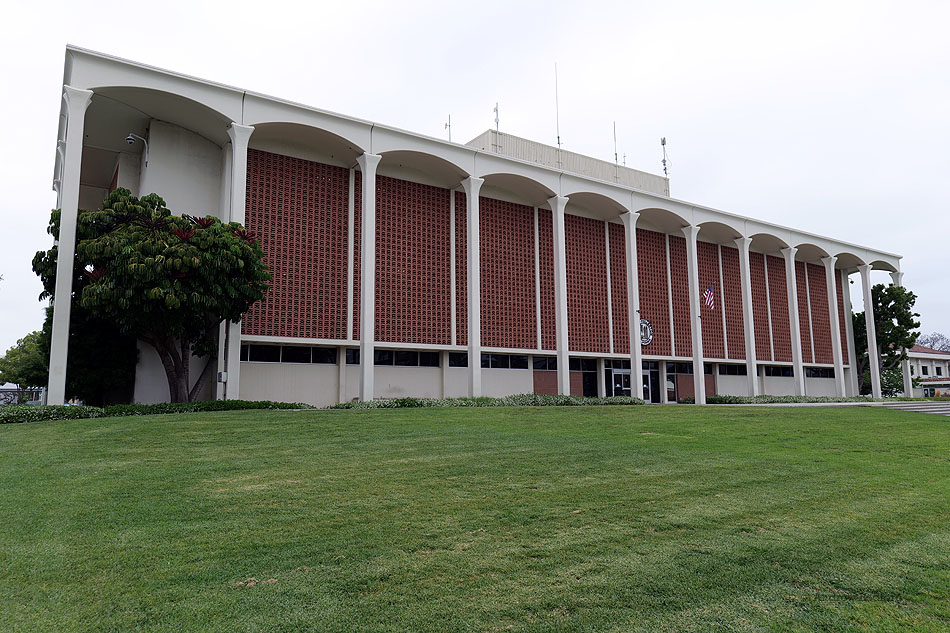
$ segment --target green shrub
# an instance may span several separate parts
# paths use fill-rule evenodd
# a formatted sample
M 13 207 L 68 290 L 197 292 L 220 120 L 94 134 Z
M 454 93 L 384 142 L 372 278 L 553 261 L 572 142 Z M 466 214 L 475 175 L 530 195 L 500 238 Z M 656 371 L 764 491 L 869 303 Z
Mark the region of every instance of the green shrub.
M 0 424 L 57 420 L 83 419 L 101 417 L 105 414 L 101 408 L 85 406 L 54 406 L 32 405 L 9 405 L 0 407 Z
M 560 406 L 644 405 L 643 399 L 628 397 L 585 397 L 558 395 L 519 394 L 496 398 L 483 397 L 475 398 L 401 398 L 360 402 L 350 402 L 329 406 L 328 409 L 370 409 L 462 407 Z
M 783 396 L 771 395 L 748 396 L 726 395 L 707 396 L 707 404 L 767 404 L 812 403 L 857 402 L 869 402 L 873 401 L 870 397 L 864 396 L 846 397 L 824 396 L 797 396 L 787 395 Z

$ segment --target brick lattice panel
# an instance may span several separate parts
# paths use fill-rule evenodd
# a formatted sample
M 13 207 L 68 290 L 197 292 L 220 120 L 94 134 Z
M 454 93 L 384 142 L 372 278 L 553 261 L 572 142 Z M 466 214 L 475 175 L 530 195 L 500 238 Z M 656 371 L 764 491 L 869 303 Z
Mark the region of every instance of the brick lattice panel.
M 596 352 L 609 353 L 609 325 L 606 300 L 607 284 L 605 228 L 603 221 L 569 214 L 565 214 L 565 239 L 569 337 L 569 349 L 573 351 Z
M 772 329 L 774 360 L 781 362 L 792 362 L 792 350 L 788 304 L 787 281 L 785 271 L 785 263 L 783 258 L 772 256 L 765 256 L 768 268 L 768 277 L 771 309 Z
M 718 245 L 701 241 L 697 245 L 697 257 L 700 300 L 700 309 L 702 329 L 703 355 L 707 358 L 725 358 L 723 323 L 723 295 L 720 283 Z M 702 293 L 712 285 L 714 296 L 714 309 L 707 307 L 702 299 Z
M 467 219 L 466 196 L 464 192 L 455 192 L 456 281 L 456 345 L 468 345 L 467 294 Z
M 481 333 L 483 346 L 523 349 L 535 349 L 537 344 L 534 229 L 534 207 L 481 197 L 479 202 L 481 266 Z
M 846 314 L 844 302 L 843 283 L 847 283 L 847 278 L 844 274 L 844 271 L 838 270 L 835 275 L 836 283 L 836 297 L 839 319 L 841 347 L 842 347 L 842 356 L 844 364 L 849 364 L 849 356 Z
M 248 153 L 246 207 L 246 225 L 248 230 L 260 238 L 265 260 L 273 277 L 265 300 L 254 305 L 243 318 L 242 329 L 246 334 L 311 338 L 341 339 L 346 337 L 347 237 L 347 218 L 349 173 L 347 169 L 251 149 Z
M 441 188 L 378 175 L 376 181 L 376 286 L 375 335 L 377 341 L 428 344 L 450 344 L 451 305 L 450 280 L 449 190 Z
M 687 251 L 687 244 L 685 238 L 669 235 L 670 269 L 673 312 L 675 356 L 688 357 L 692 356 L 692 346 L 689 307 L 689 297 Z
M 810 363 L 814 362 L 812 357 L 811 346 L 811 330 L 809 316 L 808 289 L 806 279 L 806 268 L 803 262 L 795 261 L 796 273 L 796 279 L 798 294 L 798 303 L 801 337 L 802 357 L 804 363 Z
M 541 327 L 542 350 L 556 350 L 556 320 L 553 231 L 553 215 L 550 209 L 538 208 L 540 293 Z
M 629 309 L 627 283 L 625 230 L 623 224 L 608 223 L 608 230 L 610 253 L 610 274 L 613 326 L 614 353 L 630 353 L 629 323 L 628 317 Z
M 353 308 L 352 339 L 360 340 L 360 323 L 361 261 L 361 228 L 362 206 L 362 179 L 361 172 L 357 170 L 355 174 L 354 197 L 354 270 L 353 293 Z
M 723 286 L 722 292 L 726 321 L 726 334 L 728 346 L 728 355 L 730 359 L 742 360 L 746 358 L 745 350 L 744 321 L 742 302 L 741 277 L 739 267 L 740 262 L 738 249 L 725 246 L 721 246 L 721 250 Z
M 828 300 L 828 292 L 824 267 L 819 265 L 808 263 L 808 278 L 812 317 L 813 335 L 816 363 L 833 363 L 833 347 L 831 337 L 831 327 Z
M 638 282 L 641 316 L 650 322 L 653 330 L 653 341 L 642 349 L 645 354 L 663 356 L 671 355 L 669 292 L 667 273 L 666 239 L 663 233 L 636 228 L 637 244 Z
M 756 359 L 762 361 L 771 361 L 771 350 L 769 328 L 769 310 L 765 274 L 765 261 L 763 253 L 750 252 L 750 272 L 753 306 L 753 322 L 755 335 Z

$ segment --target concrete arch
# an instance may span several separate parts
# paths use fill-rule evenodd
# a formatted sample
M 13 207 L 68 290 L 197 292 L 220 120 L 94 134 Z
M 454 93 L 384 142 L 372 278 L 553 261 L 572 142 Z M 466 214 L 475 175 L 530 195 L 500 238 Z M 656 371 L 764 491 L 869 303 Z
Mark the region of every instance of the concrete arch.
M 557 192 L 540 182 L 526 176 L 514 173 L 500 172 L 486 174 L 482 176 L 484 183 L 481 189 L 481 195 L 485 197 L 494 197 L 531 206 L 546 207 L 550 198 L 556 196 Z
M 579 178 L 570 174 L 560 174 L 560 191 L 561 195 L 569 198 L 573 201 L 577 200 L 579 204 L 587 204 L 596 203 L 600 206 L 607 205 L 618 214 L 627 211 L 632 208 L 630 192 L 605 183 Z
M 767 253 L 773 253 L 778 252 L 790 246 L 786 241 L 771 233 L 757 233 L 749 236 L 752 240 L 750 248 L 758 252 Z
M 710 220 L 699 224 L 700 230 L 698 236 L 701 239 L 720 244 L 734 244 L 735 240 L 743 236 L 741 232 L 729 224 L 717 221 Z
M 836 268 L 849 270 L 865 264 L 864 260 L 855 254 L 850 252 L 841 252 L 836 254 L 837 261 L 836 262 Z
M 364 153 L 363 149 L 349 140 L 327 130 L 300 123 L 275 121 L 256 123 L 248 145 L 252 148 L 340 166 L 349 167 L 355 164 L 357 157 Z
M 586 191 L 578 191 L 565 196 L 569 198 L 567 212 L 578 211 L 582 214 L 606 220 L 616 219 L 627 212 L 627 207 L 615 198 L 606 196 L 602 194 Z
M 900 270 L 891 263 L 884 260 L 875 260 L 870 263 L 872 270 L 884 270 L 890 272 L 897 272 Z
M 689 221 L 681 215 L 665 208 L 653 207 L 639 208 L 637 212 L 639 216 L 637 223 L 637 228 L 644 228 L 661 232 L 666 233 L 681 235 L 683 228 L 690 225 Z
M 422 156 L 428 156 L 442 164 L 452 165 L 463 178 L 474 174 L 474 156 L 476 152 L 473 148 L 447 143 L 439 139 L 420 136 L 410 136 L 398 130 L 378 125 L 374 125 L 371 130 L 370 152 L 383 155 L 401 152 L 417 156 L 419 160 L 426 161 Z
M 445 188 L 454 188 L 459 186 L 460 182 L 470 175 L 467 171 L 457 164 L 440 156 L 420 151 L 395 149 L 379 152 L 382 157 L 377 172 L 382 175 L 389 175 Z
M 295 129 L 309 128 L 334 136 L 361 154 L 371 151 L 371 124 L 356 120 L 349 119 L 308 107 L 271 100 L 248 92 L 244 98 L 241 121 L 245 125 L 256 127 L 273 124 L 288 124 L 301 126 Z
M 829 253 L 821 247 L 813 243 L 804 242 L 797 245 L 796 247 L 798 251 L 796 255 L 796 260 L 808 262 L 817 262 L 823 258 L 829 256 Z

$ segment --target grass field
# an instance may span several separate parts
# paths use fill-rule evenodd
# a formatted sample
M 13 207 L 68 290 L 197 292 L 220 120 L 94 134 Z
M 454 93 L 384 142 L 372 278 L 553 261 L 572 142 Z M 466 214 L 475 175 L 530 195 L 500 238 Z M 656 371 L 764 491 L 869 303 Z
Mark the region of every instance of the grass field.
M 0 631 L 441 631 L 947 631 L 950 627 L 950 422 L 948 418 L 867 408 L 783 408 L 649 407 L 272 412 L 251 411 L 4 425 L 0 429 Z

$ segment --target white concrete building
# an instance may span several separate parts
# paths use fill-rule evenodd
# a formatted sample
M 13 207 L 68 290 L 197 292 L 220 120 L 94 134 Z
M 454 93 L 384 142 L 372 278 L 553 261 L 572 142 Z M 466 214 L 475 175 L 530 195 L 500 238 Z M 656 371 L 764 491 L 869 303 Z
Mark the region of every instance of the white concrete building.
M 60 267 L 72 260 L 78 208 L 95 208 L 112 187 L 126 187 L 136 195 L 159 192 L 172 210 L 240 222 L 259 235 L 274 279 L 268 299 L 250 309 L 241 323 L 222 326 L 219 360 L 220 381 L 206 397 L 301 401 L 321 405 L 350 400 L 407 396 L 499 395 L 528 392 L 643 395 L 650 402 L 664 402 L 716 393 L 850 395 L 857 391 L 848 279 L 857 273 L 865 300 L 870 296 L 870 270 L 886 270 L 901 284 L 900 255 L 671 198 L 668 179 L 492 131 L 461 145 L 68 46 L 54 183 L 62 213 Z M 69 304 L 55 305 L 48 401 L 64 400 Z M 168 391 L 154 352 L 142 345 L 135 400 L 146 402 L 167 399 Z M 56 297 L 70 296 L 70 274 L 57 275 Z M 872 390 L 880 395 L 880 373 L 872 357 Z M 868 340 L 875 341 L 873 320 L 868 318 Z

